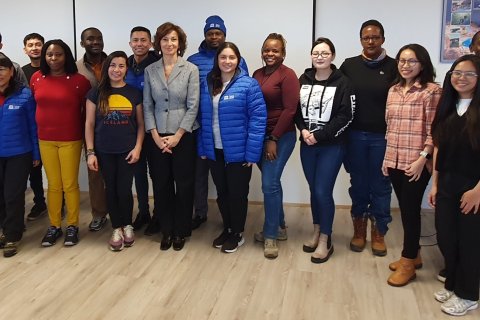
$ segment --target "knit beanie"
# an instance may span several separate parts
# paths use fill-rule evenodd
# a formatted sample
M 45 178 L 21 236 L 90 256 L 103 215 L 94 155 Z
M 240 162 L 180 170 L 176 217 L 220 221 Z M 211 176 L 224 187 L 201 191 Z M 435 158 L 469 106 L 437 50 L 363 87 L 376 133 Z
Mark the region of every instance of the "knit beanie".
M 215 15 L 208 17 L 205 22 L 207 23 L 206 24 L 204 28 L 204 34 L 208 33 L 206 32 L 212 29 L 217 29 L 221 30 L 224 34 L 226 37 L 226 28 L 223 19 L 217 15 Z

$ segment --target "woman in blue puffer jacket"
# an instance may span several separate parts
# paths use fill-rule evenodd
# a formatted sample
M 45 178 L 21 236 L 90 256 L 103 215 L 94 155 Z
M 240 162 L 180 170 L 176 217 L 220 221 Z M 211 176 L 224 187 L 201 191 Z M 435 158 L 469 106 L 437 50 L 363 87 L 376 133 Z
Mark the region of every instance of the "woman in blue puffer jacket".
M 35 103 L 30 89 L 15 81 L 15 71 L 12 61 L 4 55 L 0 53 L 0 225 L 3 229 L 3 234 L 0 234 L 0 247 L 4 249 L 3 253 L 5 257 L 11 257 L 17 253 L 17 246 L 22 237 L 24 228 L 25 194 L 27 181 L 32 165 L 39 166 L 40 156 L 38 145 L 37 128 L 35 121 Z
M 201 125 L 198 135 L 198 152 L 200 157 L 209 159 L 209 164 L 213 180 L 216 186 L 218 195 L 217 202 L 223 220 L 224 230 L 213 242 L 213 246 L 227 253 L 235 252 L 244 242 L 243 234 L 248 207 L 248 198 L 249 186 L 252 170 L 252 165 L 260 160 L 265 134 L 267 113 L 263 95 L 257 81 L 249 76 L 238 66 L 242 58 L 236 45 L 230 42 L 226 42 L 219 46 L 215 58 L 213 68 L 201 85 L 200 98 L 200 111 L 198 117 Z

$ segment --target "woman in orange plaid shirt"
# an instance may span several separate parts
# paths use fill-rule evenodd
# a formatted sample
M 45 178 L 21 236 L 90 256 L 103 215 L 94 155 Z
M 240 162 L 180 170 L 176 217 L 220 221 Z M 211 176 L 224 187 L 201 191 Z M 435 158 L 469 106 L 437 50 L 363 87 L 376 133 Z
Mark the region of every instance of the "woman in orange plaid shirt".
M 386 134 L 387 144 L 382 170 L 384 175 L 390 177 L 395 193 L 398 198 L 404 232 L 403 248 L 400 260 L 391 263 L 389 267 L 393 272 L 388 279 L 388 284 L 395 286 L 403 286 L 416 277 L 415 269 L 422 267 L 419 242 L 421 227 L 421 217 L 420 217 L 422 198 L 431 175 L 431 163 L 430 159 L 433 151 L 433 144 L 431 134 L 431 126 L 441 94 L 441 89 L 439 85 L 434 83 L 435 73 L 429 54 L 423 46 L 416 44 L 410 44 L 401 48 L 396 56 L 399 74 L 395 84 L 389 90 L 387 101 L 386 114 L 387 130 Z

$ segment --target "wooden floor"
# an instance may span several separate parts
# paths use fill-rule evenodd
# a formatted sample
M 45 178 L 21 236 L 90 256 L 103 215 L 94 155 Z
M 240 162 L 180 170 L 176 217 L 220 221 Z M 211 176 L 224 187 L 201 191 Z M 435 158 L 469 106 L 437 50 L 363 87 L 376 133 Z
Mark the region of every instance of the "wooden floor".
M 87 195 L 82 193 L 80 242 L 76 247 L 66 248 L 61 241 L 51 248 L 40 248 L 40 241 L 48 225 L 47 217 L 28 223 L 19 253 L 13 258 L 0 258 L 0 319 L 218 319 L 222 320 L 239 319 L 369 319 L 452 319 L 440 311 L 440 305 L 431 294 L 443 286 L 435 277 L 437 271 L 442 267 L 441 256 L 436 246 L 426 246 L 421 250 L 425 266 L 417 272 L 417 280 L 403 288 L 392 288 L 385 282 L 389 275 L 388 264 L 399 257 L 402 239 L 401 226 L 398 213 L 394 213 L 394 219 L 387 237 L 388 253 L 387 257 L 374 257 L 369 249 L 361 253 L 353 253 L 347 248 L 352 228 L 347 208 L 337 210 L 333 238 L 335 252 L 327 263 L 321 265 L 311 264 L 309 254 L 302 252 L 302 242 L 310 233 L 312 228 L 309 208 L 302 206 L 286 206 L 289 241 L 280 242 L 280 256 L 275 260 L 264 259 L 262 245 L 253 241 L 253 233 L 260 228 L 263 220 L 263 206 L 251 204 L 245 232 L 246 243 L 234 254 L 224 254 L 211 246 L 212 241 L 221 231 L 221 223 L 216 206 L 212 201 L 208 222 L 198 229 L 180 252 L 159 250 L 160 236 L 148 237 L 138 232 L 135 245 L 117 254 L 108 250 L 107 244 L 111 231 L 110 226 L 97 233 L 88 232 L 87 227 L 90 217 Z M 433 235 L 433 214 L 425 214 L 422 234 Z M 480 310 L 475 310 L 463 319 L 480 319 Z M 435 236 L 422 238 L 422 243 L 428 245 L 435 244 Z M 27 213 L 30 209 L 31 193 L 27 197 Z

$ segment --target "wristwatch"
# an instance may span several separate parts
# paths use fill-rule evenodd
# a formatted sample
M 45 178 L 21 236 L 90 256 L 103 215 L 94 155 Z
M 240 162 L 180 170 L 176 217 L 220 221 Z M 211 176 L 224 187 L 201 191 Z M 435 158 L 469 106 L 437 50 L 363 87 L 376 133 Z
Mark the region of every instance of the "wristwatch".
M 420 155 L 421 156 L 427 159 L 427 160 L 431 159 L 432 155 L 425 151 L 422 151 L 419 153 Z

